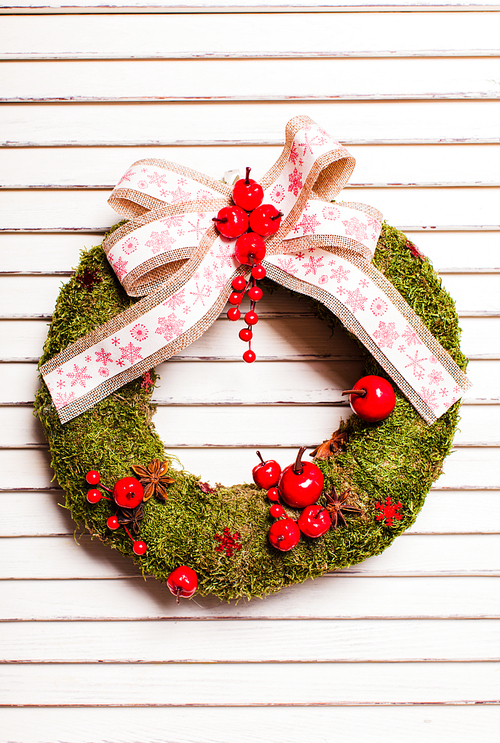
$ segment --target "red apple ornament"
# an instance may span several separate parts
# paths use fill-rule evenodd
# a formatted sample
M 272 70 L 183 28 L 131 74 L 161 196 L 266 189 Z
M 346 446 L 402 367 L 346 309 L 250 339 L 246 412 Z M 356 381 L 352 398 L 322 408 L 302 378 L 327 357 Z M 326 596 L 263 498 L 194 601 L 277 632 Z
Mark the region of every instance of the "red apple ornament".
M 394 409 L 396 400 L 394 390 L 390 383 L 385 379 L 379 376 L 373 375 L 369 375 L 362 378 L 355 384 L 353 389 L 344 391 L 343 395 L 350 394 L 349 400 L 352 409 L 361 419 L 371 423 L 382 421 L 390 415 Z
M 213 220 L 217 230 L 224 237 L 230 239 L 237 238 L 247 231 L 249 224 L 248 216 L 244 210 L 237 206 L 226 206 L 221 209 Z
M 113 489 L 113 497 L 118 506 L 129 509 L 135 508 L 142 502 L 144 494 L 142 485 L 138 480 L 132 477 L 129 477 L 118 480 Z
M 183 565 L 176 568 L 167 578 L 167 585 L 170 591 L 176 598 L 177 603 L 179 603 L 179 598 L 189 598 L 193 596 L 196 591 L 198 583 L 197 573 L 190 567 Z
M 251 168 L 247 166 L 246 171 L 246 177 L 237 181 L 233 187 L 232 196 L 234 203 L 246 211 L 252 211 L 262 203 L 264 194 L 262 186 L 257 182 L 249 177 Z
M 301 532 L 295 521 L 289 518 L 281 519 L 273 523 L 269 532 L 269 540 L 273 547 L 274 547 L 281 551 L 289 551 L 299 543 Z
M 331 525 L 331 518 L 328 511 L 324 507 L 317 504 L 313 504 L 306 507 L 302 512 L 298 520 L 298 525 L 302 533 L 309 537 L 316 538 L 321 536 L 327 532 Z
M 250 216 L 250 228 L 252 231 L 265 238 L 275 234 L 278 230 L 280 226 L 283 213 L 279 211 L 271 204 L 264 204 L 253 210 Z
M 276 485 L 279 479 L 281 472 L 281 466 L 274 460 L 270 460 L 264 461 L 259 451 L 255 452 L 261 461 L 253 468 L 252 473 L 255 484 L 260 488 L 268 490 Z
M 301 447 L 298 453 L 295 463 L 287 467 L 282 471 L 278 486 L 284 501 L 290 506 L 296 508 L 303 508 L 314 503 L 322 492 L 324 482 L 324 478 L 320 469 L 312 463 L 306 462 L 302 462 L 301 457 L 307 447 Z

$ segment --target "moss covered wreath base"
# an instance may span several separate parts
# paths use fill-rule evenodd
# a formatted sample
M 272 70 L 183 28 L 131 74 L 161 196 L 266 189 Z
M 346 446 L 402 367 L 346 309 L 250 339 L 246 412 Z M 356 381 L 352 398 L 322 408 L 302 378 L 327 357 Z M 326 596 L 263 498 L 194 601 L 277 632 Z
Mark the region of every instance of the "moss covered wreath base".
M 223 600 L 262 596 L 329 571 L 340 570 L 381 552 L 414 521 L 450 449 L 457 421 L 458 402 L 430 427 L 396 388 L 396 410 L 380 424 L 369 424 L 352 415 L 342 427 L 344 443 L 326 459 L 315 458 L 326 480 L 320 503 L 327 506 L 329 494 L 343 495 L 353 509 L 320 539 L 303 538 L 291 552 L 280 552 L 269 545 L 268 534 L 271 523 L 267 493 L 251 483 L 211 489 L 198 477 L 173 465 L 152 423 L 154 408 L 150 401 L 155 379 L 154 371 L 128 384 L 87 412 L 62 426 L 45 384 L 37 394 L 35 407 L 48 439 L 55 476 L 66 494 L 66 504 L 75 520 L 108 545 L 133 558 L 143 574 L 164 581 L 177 566 L 188 565 L 198 573 L 200 594 L 214 594 Z M 467 362 L 460 350 L 458 320 L 455 307 L 428 260 L 423 258 L 402 233 L 384 224 L 373 262 L 382 271 L 463 370 Z M 100 246 L 84 253 L 73 278 L 61 290 L 41 360 L 43 364 L 63 349 L 133 303 L 118 283 Z M 111 532 L 106 523 L 112 511 L 108 500 L 89 505 L 85 477 L 89 470 L 99 470 L 103 482 L 111 486 L 120 478 L 133 476 L 132 465 L 148 466 L 154 460 L 167 461 L 167 498 L 148 498 L 136 537 L 148 543 L 144 556 L 133 555 L 132 543 L 122 528 Z M 371 356 L 366 356 L 364 373 L 387 376 Z M 319 315 L 332 327 L 339 322 L 321 305 L 314 305 Z M 382 507 L 386 504 L 400 504 L 397 519 Z M 242 545 L 239 549 L 220 549 L 232 540 Z M 296 519 L 300 512 L 285 508 L 287 514 Z

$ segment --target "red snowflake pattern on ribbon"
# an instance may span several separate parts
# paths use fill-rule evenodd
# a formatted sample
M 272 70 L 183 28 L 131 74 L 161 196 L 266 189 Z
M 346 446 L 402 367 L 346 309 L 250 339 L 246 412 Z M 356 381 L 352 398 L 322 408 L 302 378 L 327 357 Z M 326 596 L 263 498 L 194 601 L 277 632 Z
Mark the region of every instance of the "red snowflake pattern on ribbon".
M 376 516 L 377 521 L 382 522 L 384 521 L 390 528 L 393 524 L 393 520 L 401 521 L 402 517 L 398 510 L 403 507 L 401 501 L 393 505 L 392 499 L 389 495 L 384 502 L 378 502 L 374 505 L 379 512 Z
M 178 319 L 175 313 L 171 313 L 168 318 L 162 317 L 158 317 L 158 326 L 155 331 L 156 334 L 163 335 L 166 341 L 168 341 L 182 332 L 185 321 Z
M 72 379 L 71 385 L 72 387 L 79 384 L 85 388 L 88 380 L 93 378 L 87 374 L 87 366 L 81 367 L 74 363 L 73 368 L 73 372 L 67 373 L 66 376 Z
M 379 316 L 384 315 L 388 308 L 388 303 L 380 297 L 379 298 L 374 299 L 370 307 L 371 311 L 374 316 Z
M 368 298 L 362 295 L 358 288 L 353 291 L 347 291 L 348 297 L 345 302 L 346 306 L 349 306 L 354 314 L 358 310 L 364 311 L 364 305 Z
M 392 349 L 394 343 L 400 336 L 396 331 L 394 322 L 385 323 L 384 321 L 380 321 L 378 328 L 372 335 L 377 339 L 380 348 L 386 347 Z
M 360 241 L 368 237 L 365 224 L 364 224 L 356 217 L 352 217 L 351 219 L 342 222 L 345 228 L 346 235 L 351 236 Z
M 162 251 L 166 251 L 169 247 L 175 243 L 175 239 L 170 236 L 168 230 L 160 233 L 154 231 L 151 233 L 150 240 L 144 243 L 146 246 L 150 247 L 153 254 L 156 254 Z
M 122 354 L 120 358 L 116 363 L 124 362 L 128 361 L 131 365 L 137 361 L 142 359 L 141 350 L 141 346 L 136 347 L 130 342 L 127 346 L 123 347 L 119 347 Z
M 122 243 L 121 248 L 124 253 L 128 255 L 136 251 L 139 244 L 139 241 L 134 237 L 129 237 Z
M 302 173 L 295 168 L 292 173 L 288 175 L 289 183 L 288 191 L 293 193 L 294 196 L 297 196 L 301 189 L 302 189 L 303 185 Z
M 146 327 L 142 324 L 137 324 L 132 328 L 130 332 L 133 337 L 138 341 L 143 341 L 148 338 L 149 332 Z
M 240 532 L 235 532 L 232 536 L 228 527 L 224 527 L 222 535 L 216 534 L 214 538 L 219 543 L 215 550 L 218 552 L 225 552 L 228 557 L 232 556 L 234 552 L 242 549 Z

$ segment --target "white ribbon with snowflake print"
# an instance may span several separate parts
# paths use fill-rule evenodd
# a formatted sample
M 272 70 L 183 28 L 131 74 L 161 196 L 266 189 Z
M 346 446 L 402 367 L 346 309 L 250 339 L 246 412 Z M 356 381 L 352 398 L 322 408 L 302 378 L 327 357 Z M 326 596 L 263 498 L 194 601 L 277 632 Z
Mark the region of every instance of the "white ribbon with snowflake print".
M 211 219 L 232 200 L 229 186 L 177 164 L 153 159 L 136 162 L 117 185 L 108 201 L 121 215 L 132 219 L 110 234 L 102 246 L 124 289 L 132 296 L 144 296 L 139 302 L 76 342 L 42 366 L 41 371 L 63 423 L 84 412 L 122 386 L 178 352 L 202 335 L 219 315 L 229 297 L 233 277 L 249 271 L 234 259 L 235 240 L 224 239 L 216 232 Z M 284 214 L 279 231 L 266 241 L 266 258 L 263 263 L 271 279 L 298 292 L 312 296 L 332 310 L 365 345 L 427 422 L 432 423 L 462 395 L 469 385 L 467 378 L 386 278 L 371 263 L 381 228 L 381 214 L 367 205 L 331 202 L 346 184 L 354 167 L 354 160 L 343 147 L 307 117 L 296 117 L 287 124 L 284 150 L 276 163 L 260 181 L 265 193 L 263 203 L 271 203 Z

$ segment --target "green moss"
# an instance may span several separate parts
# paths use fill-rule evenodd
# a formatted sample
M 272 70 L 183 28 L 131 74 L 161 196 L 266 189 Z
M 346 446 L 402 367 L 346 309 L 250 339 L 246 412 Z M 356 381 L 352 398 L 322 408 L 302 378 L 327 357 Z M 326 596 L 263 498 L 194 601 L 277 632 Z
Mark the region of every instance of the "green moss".
M 52 465 L 74 519 L 106 543 L 133 557 L 145 575 L 153 575 L 163 582 L 176 566 L 186 563 L 198 571 L 200 593 L 213 593 L 224 600 L 264 595 L 322 573 L 347 567 L 382 551 L 413 522 L 450 449 L 457 421 L 458 403 L 430 427 L 425 423 L 397 389 L 395 413 L 378 425 L 369 425 L 354 416 L 345 423 L 350 435 L 348 448 L 330 460 L 318 462 L 325 476 L 326 488 L 349 489 L 364 515 L 348 517 L 348 524 L 316 540 L 304 538 L 292 552 L 280 553 L 270 547 L 267 538 L 270 522 L 266 492 L 246 483 L 205 493 L 198 486 L 198 477 L 172 466 L 169 474 L 174 478 L 166 504 L 152 498 L 147 502 L 139 536 L 149 545 L 144 557 L 132 556 L 131 543 L 122 530 L 111 532 L 105 526 L 111 509 L 105 500 L 92 507 L 86 501 L 85 472 L 97 468 L 106 484 L 131 474 L 130 465 L 168 457 L 152 423 L 151 393 L 141 387 L 141 379 L 130 383 L 86 413 L 61 426 L 44 383 L 36 398 L 36 413 L 44 426 L 52 457 Z M 384 224 L 374 261 L 464 370 L 467 362 L 459 347 L 460 332 L 455 307 L 428 260 L 421 260 L 408 249 L 405 235 Z M 61 289 L 40 364 L 131 304 L 109 268 L 100 245 L 83 255 L 74 278 Z M 376 502 L 389 496 L 402 503 L 403 519 L 390 527 L 376 520 Z M 215 535 L 226 527 L 241 534 L 242 549 L 231 557 L 217 550 Z M 334 329 L 339 321 L 322 306 L 314 305 L 316 312 Z M 366 357 L 365 373 L 387 376 L 371 356 Z M 99 282 L 89 290 L 80 283 L 85 271 L 94 273 Z

